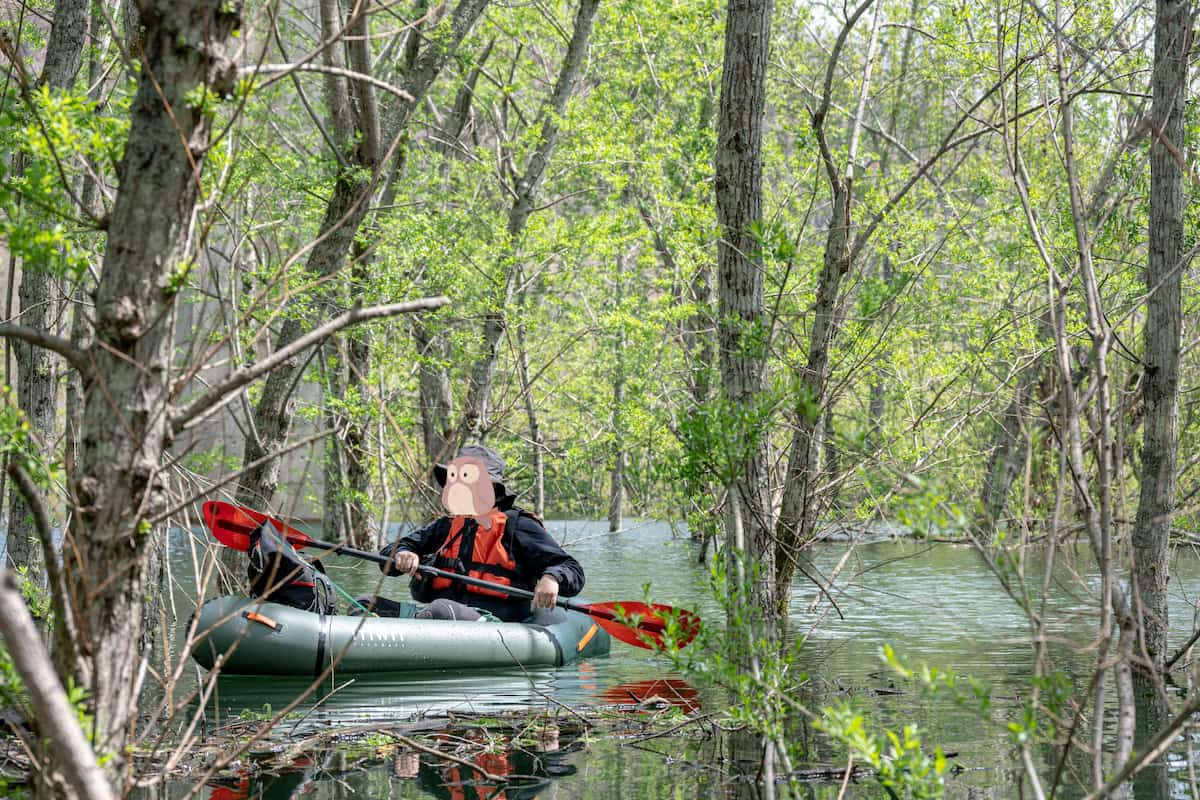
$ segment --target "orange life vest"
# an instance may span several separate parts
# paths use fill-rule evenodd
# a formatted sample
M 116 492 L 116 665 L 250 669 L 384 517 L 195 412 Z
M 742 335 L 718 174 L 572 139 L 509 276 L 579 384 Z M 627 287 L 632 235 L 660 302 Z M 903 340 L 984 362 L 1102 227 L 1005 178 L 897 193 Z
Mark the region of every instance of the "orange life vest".
M 504 542 L 504 535 L 509 516 L 505 513 L 494 509 L 485 517 L 491 524 L 487 530 L 472 516 L 454 516 L 444 544 L 437 550 L 438 555 L 461 564 L 461 568 L 452 570 L 468 576 L 508 586 L 513 586 L 519 576 L 516 563 Z M 465 592 L 507 599 L 506 593 L 470 585 L 464 586 L 444 578 L 433 578 L 431 588 L 437 592 L 453 588 L 465 588 Z M 473 524 L 467 525 L 469 519 Z

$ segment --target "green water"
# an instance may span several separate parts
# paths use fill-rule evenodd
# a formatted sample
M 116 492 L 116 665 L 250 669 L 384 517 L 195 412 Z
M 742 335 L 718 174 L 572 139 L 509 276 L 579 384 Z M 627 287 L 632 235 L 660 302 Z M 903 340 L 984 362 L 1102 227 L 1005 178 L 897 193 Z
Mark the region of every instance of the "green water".
M 872 720 L 890 726 L 919 724 L 925 744 L 950 752 L 957 769 L 947 780 L 948 798 L 1022 797 L 1021 772 L 1005 734 L 1005 724 L 1018 713 L 1018 699 L 1027 689 L 1033 654 L 1027 618 L 977 552 L 969 547 L 908 541 L 818 545 L 804 571 L 829 583 L 833 603 L 817 594 L 808 578 L 799 577 L 793 592 L 793 629 L 807 638 L 800 667 L 810 676 L 801 700 L 814 709 L 840 698 L 853 698 Z M 758 797 L 759 744 L 745 733 L 716 731 L 707 722 L 686 728 L 686 736 L 647 738 L 636 714 L 618 736 L 579 735 L 562 711 L 564 730 L 552 740 L 507 750 L 508 739 L 499 733 L 496 750 L 510 753 L 507 772 L 529 776 L 504 785 L 456 784 L 444 763 L 428 757 L 395 760 L 387 751 L 367 759 L 331 746 L 283 777 L 250 779 L 200 792 L 200 798 L 375 797 L 379 798 L 458 797 L 557 798 Z M 619 687 L 676 677 L 663 657 L 615 642 L 611 656 L 563 668 L 469 675 L 429 674 L 337 679 L 301 707 L 308 715 L 287 725 L 297 737 L 336 727 L 391 724 L 421 716 L 539 712 L 611 704 Z M 705 590 L 707 569 L 696 564 L 692 545 L 664 524 L 643 524 L 616 535 L 606 534 L 603 523 L 554 523 L 550 529 L 584 565 L 588 578 L 585 600 L 641 599 L 647 583 L 654 601 L 693 608 L 715 625 L 723 616 Z M 1094 664 L 1095 605 L 1086 552 L 1059 551 L 1046 613 L 1052 664 L 1074 678 L 1086 680 Z M 889 643 L 906 662 L 925 661 L 990 683 L 994 702 L 986 719 L 942 697 L 930 697 L 895 681 L 878 654 Z M 222 678 L 206 723 L 215 728 L 264 707 L 281 708 L 308 683 L 276 679 Z M 1181 643 L 1189 635 L 1200 589 L 1200 561 L 1191 550 L 1178 552 L 1172 571 L 1174 639 Z M 376 590 L 397 598 L 405 595 L 403 580 L 380 580 L 376 566 L 346 559 L 328 559 L 331 576 L 351 593 Z M 1189 796 L 1182 745 L 1133 790 L 1137 798 Z M 808 767 L 845 764 L 838 749 L 801 723 L 794 734 L 806 744 Z M 177 612 L 186 619 L 191 567 L 190 547 L 177 541 L 172 565 Z M 838 780 L 805 783 L 802 796 L 834 799 L 841 789 Z M 703 712 L 720 710 L 723 694 L 698 682 Z M 1030 583 L 1040 588 L 1045 556 L 1036 551 L 1025 566 Z M 869 780 L 848 785 L 845 797 L 885 797 Z M 180 799 L 190 784 L 179 783 L 146 792 L 143 797 Z M 1049 775 L 1056 752 L 1037 751 L 1042 775 Z M 1069 785 L 1058 797 L 1078 795 Z

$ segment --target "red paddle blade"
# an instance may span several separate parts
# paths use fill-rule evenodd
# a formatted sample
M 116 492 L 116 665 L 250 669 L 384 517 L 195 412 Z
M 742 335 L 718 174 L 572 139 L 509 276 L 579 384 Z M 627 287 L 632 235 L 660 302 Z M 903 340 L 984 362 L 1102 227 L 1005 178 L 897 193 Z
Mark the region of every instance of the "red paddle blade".
M 245 552 L 250 549 L 250 534 L 263 522 L 271 520 L 293 546 L 303 547 L 311 540 L 308 536 L 277 519 L 248 508 L 218 501 L 210 501 L 203 504 L 202 513 L 206 525 L 217 540 L 226 546 Z
M 599 625 L 620 641 L 647 649 L 662 649 L 671 644 L 676 648 L 683 648 L 692 641 L 699 632 L 701 624 L 698 616 L 688 610 L 664 605 L 635 602 L 609 602 L 588 604 L 587 609 L 602 612 L 594 617 Z M 605 615 L 612 615 L 616 619 L 607 619 Z

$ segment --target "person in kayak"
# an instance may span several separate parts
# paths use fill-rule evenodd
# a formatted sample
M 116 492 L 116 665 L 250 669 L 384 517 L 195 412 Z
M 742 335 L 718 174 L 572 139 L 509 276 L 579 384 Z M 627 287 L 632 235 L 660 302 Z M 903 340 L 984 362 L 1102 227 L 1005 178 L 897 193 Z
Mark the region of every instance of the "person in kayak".
M 504 488 L 504 459 L 495 451 L 479 444 L 464 447 L 450 463 L 435 465 L 434 476 L 443 488 L 442 502 L 448 514 L 384 547 L 381 552 L 392 559 L 381 568 L 388 576 L 411 575 L 410 589 L 415 600 L 429 604 L 416 613 L 417 618 L 479 620 L 483 610 L 504 621 L 523 621 L 535 609 L 553 609 L 559 596 L 572 597 L 582 590 L 585 580 L 583 567 L 550 536 L 536 516 L 514 505 L 516 497 Z M 427 577 L 416 570 L 424 562 L 443 570 L 534 592 L 533 601 L 447 579 Z M 358 601 L 381 616 L 403 615 L 403 604 L 386 598 L 367 596 Z

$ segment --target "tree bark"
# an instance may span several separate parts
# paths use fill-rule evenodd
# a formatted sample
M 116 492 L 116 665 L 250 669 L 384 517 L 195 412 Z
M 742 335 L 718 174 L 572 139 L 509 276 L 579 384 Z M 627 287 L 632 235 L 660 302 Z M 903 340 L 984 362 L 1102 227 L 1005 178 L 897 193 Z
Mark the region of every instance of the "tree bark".
M 68 486 L 75 510 L 64 540 L 63 577 L 76 626 L 78 655 L 69 666 L 76 684 L 87 690 L 95 715 L 95 749 L 110 756 L 105 768 L 116 777 L 127 768 L 126 750 L 136 713 L 137 644 L 141 634 L 149 520 L 170 505 L 162 464 L 172 436 L 169 420 L 175 296 L 169 276 L 184 258 L 210 127 L 209 118 L 186 100 L 201 84 L 219 96 L 233 90 L 237 66 L 226 56 L 225 43 L 240 21 L 240 4 L 195 0 L 147 0 L 140 5 L 144 36 L 144 66 L 130 114 L 130 126 L 97 294 L 94 344 L 86 354 L 92 366 L 85 378 L 85 397 L 77 469 Z M 69 755 L 54 750 L 49 765 L 57 769 Z
M 625 382 L 625 357 L 626 339 L 624 323 L 618 319 L 614 340 L 615 363 L 612 390 L 613 463 L 610 473 L 610 484 L 608 518 L 609 532 L 615 532 L 622 528 L 626 461 L 627 457 L 624 424 Z M 622 258 L 618 257 L 617 264 L 616 285 L 614 295 L 614 306 L 619 314 L 624 302 L 624 279 Z
M 766 388 L 764 273 L 755 229 L 763 222 L 762 149 L 767 68 L 772 8 L 772 0 L 730 0 L 727 10 L 715 169 L 715 197 L 720 236 L 718 243 L 718 344 L 722 386 L 731 414 L 741 419 L 753 419 Z M 774 589 L 775 557 L 772 533 L 766 434 L 764 430 L 737 430 L 741 452 L 726 478 L 732 502 L 726 504 L 728 552 L 733 555 L 742 544 L 747 559 L 761 570 L 752 590 L 756 603 L 770 618 L 777 604 Z
M 1027 413 L 1046 366 L 1044 356 L 1038 356 L 1018 373 L 1013 398 L 1002 414 L 988 458 L 988 465 L 980 495 L 981 514 L 978 523 L 982 536 L 990 541 L 998 529 L 1008 503 L 1008 494 L 1025 460 L 1027 437 Z
M 532 462 L 534 477 L 534 511 L 540 517 L 545 518 L 545 441 L 540 425 L 530 376 L 524 323 L 517 326 L 517 342 L 518 368 L 528 421 L 532 453 Z
M 346 413 L 327 400 L 323 408 L 325 424 L 333 433 L 325 441 L 322 529 L 323 538 L 333 541 L 344 541 L 348 533 L 348 518 L 346 506 L 347 492 L 344 439 L 347 420 Z M 320 361 L 323 390 L 326 398 L 344 398 L 346 393 L 346 365 L 343 348 L 344 335 L 331 336 L 322 346 L 315 357 Z
M 1133 535 L 1134 579 L 1140 610 L 1141 637 L 1151 663 L 1144 666 L 1143 672 L 1159 673 L 1166 657 L 1168 610 L 1167 586 L 1169 537 L 1175 503 L 1179 430 L 1180 366 L 1182 329 L 1181 278 L 1185 268 L 1183 170 L 1178 154 L 1184 150 L 1184 122 L 1192 17 L 1189 3 L 1182 0 L 1159 0 L 1156 4 L 1154 68 L 1152 78 L 1153 106 L 1151 116 L 1149 239 L 1143 392 L 1145 406 L 1140 497 Z
M 13 347 L 17 370 L 17 392 L 18 404 L 48 458 L 55 438 L 57 410 L 57 392 L 56 361 L 48 350 L 16 340 Z M 57 0 L 45 60 L 39 82 L 56 91 L 67 90 L 73 85 L 82 61 L 83 45 L 88 33 L 88 0 Z M 31 512 L 20 492 L 12 491 L 10 498 L 7 556 L 8 568 L 25 567 L 30 580 L 40 583 L 43 566 L 41 549 L 36 537 Z M 24 264 L 18 296 L 20 304 L 19 323 L 36 330 L 49 330 L 52 318 L 54 277 L 44 265 Z M 38 492 L 42 503 L 46 501 L 45 492 Z
M 358 408 L 346 419 L 342 450 L 347 493 L 346 506 L 348 540 L 360 549 L 372 549 L 376 546 L 371 526 L 372 513 L 371 494 L 371 456 L 367 445 L 369 416 L 365 409 L 370 392 L 367 381 L 371 373 L 371 331 L 365 328 L 354 328 L 346 332 L 345 343 L 347 364 L 346 381 L 350 395 L 356 398 Z M 358 242 L 355 246 L 355 257 L 351 272 L 351 282 L 353 287 L 365 287 L 368 280 L 368 257 L 362 244 Z
M 83 46 L 88 33 L 90 0 L 56 0 L 53 21 L 40 82 L 56 90 L 67 90 L 73 85 L 82 63 Z
M 581 74 L 599 0 L 581 0 L 576 16 L 572 35 L 550 100 L 541 116 L 541 131 L 524 172 L 513 187 L 514 199 L 509 211 L 507 229 L 507 262 L 514 260 L 528 220 L 533 212 L 536 198 L 558 138 L 560 121 Z M 481 351 L 472 368 L 462 421 L 457 430 L 458 442 L 483 441 L 490 428 L 490 402 L 498 353 L 498 345 L 507 328 L 507 313 L 514 301 L 519 271 L 513 263 L 504 263 L 501 268 L 503 287 L 493 306 L 485 317 Z
M 450 424 L 453 414 L 454 403 L 449 375 L 445 366 L 447 357 L 443 340 L 430 330 L 423 319 L 414 318 L 412 328 L 418 359 L 418 374 L 423 440 L 429 464 L 440 463 L 451 457 Z

